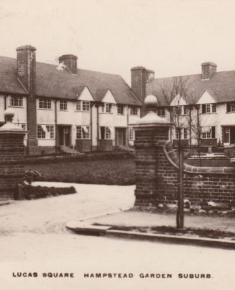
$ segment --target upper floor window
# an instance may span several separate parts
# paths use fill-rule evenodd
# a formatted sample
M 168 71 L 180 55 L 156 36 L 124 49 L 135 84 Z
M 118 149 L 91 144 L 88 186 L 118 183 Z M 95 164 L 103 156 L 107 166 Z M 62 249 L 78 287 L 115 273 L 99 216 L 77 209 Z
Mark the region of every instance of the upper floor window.
M 211 113 L 215 113 L 216 111 L 216 104 L 212 103 L 213 104 L 202 104 L 201 107 L 201 113 L 204 114 Z
M 235 112 L 235 103 L 227 103 L 227 112 Z
M 10 106 L 17 107 L 23 107 L 23 97 L 19 96 L 12 96 L 10 100 Z
M 90 111 L 90 102 L 88 101 L 84 101 L 78 100 L 80 101 L 77 101 L 76 109 L 80 111 Z
M 65 111 L 67 110 L 67 101 L 62 100 L 61 102 L 60 100 L 60 110 Z
M 118 104 L 117 107 L 117 112 L 118 114 L 123 115 L 124 113 L 124 105 L 120 104 Z
M 130 114 L 133 115 L 138 115 L 138 107 L 134 106 L 133 106 L 131 107 L 130 108 Z
M 164 117 L 165 115 L 165 109 L 163 108 L 158 108 L 157 113 L 159 116 Z
M 112 113 L 112 104 L 108 103 L 104 103 L 106 104 L 102 104 L 102 112 L 107 113 Z
M 89 139 L 90 137 L 90 127 L 88 126 L 77 126 L 76 129 L 76 135 L 77 139 Z
M 39 108 L 42 109 L 51 109 L 51 100 L 49 99 L 45 99 L 41 98 L 43 99 L 39 99 Z
M 215 138 L 215 128 L 213 125 L 212 127 L 208 126 L 203 126 L 205 127 L 201 127 L 201 138 L 204 139 L 210 139 Z
M 111 131 L 109 127 L 100 127 L 100 139 L 105 140 L 103 139 L 109 140 L 107 139 L 111 139 Z
M 54 125 L 38 125 L 37 128 L 37 137 L 40 139 L 54 139 L 55 136 L 54 131 Z
M 182 105 L 178 106 L 176 106 L 173 108 L 173 112 L 177 115 L 187 115 L 189 114 L 189 110 L 188 106 Z

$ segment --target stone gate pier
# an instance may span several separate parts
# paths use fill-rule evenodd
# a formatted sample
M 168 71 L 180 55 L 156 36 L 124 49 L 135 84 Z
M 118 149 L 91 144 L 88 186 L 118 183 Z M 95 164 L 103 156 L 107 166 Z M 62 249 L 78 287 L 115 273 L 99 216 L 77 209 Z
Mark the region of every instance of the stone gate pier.
M 15 198 L 17 194 L 18 188 L 18 184 L 22 182 L 24 177 L 24 167 L 22 163 L 18 162 L 24 158 L 24 145 L 23 143 L 26 132 L 22 130 L 22 128 L 12 123 L 13 118 L 15 114 L 9 109 L 7 109 L 4 114 L 5 120 L 6 123 L 0 128 L 0 199 L 9 198 Z

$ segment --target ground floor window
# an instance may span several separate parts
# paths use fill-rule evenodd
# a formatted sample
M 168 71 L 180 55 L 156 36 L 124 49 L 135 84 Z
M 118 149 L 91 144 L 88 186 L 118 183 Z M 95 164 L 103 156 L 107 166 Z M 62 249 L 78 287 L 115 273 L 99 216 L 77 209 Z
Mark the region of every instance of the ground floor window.
M 131 126 L 131 128 L 129 128 L 129 140 L 134 140 L 134 130 Z
M 37 138 L 40 139 L 53 139 L 55 138 L 55 134 L 54 125 L 42 125 L 42 124 L 37 126 Z
M 77 139 L 90 139 L 90 127 L 88 126 L 77 126 L 76 129 L 76 135 Z
M 204 139 L 211 139 L 215 138 L 215 127 L 213 126 L 203 126 L 205 127 L 201 127 L 201 138 Z
M 104 139 L 108 140 L 111 139 L 111 131 L 109 127 L 100 127 L 100 139 L 101 139 L 105 140 Z

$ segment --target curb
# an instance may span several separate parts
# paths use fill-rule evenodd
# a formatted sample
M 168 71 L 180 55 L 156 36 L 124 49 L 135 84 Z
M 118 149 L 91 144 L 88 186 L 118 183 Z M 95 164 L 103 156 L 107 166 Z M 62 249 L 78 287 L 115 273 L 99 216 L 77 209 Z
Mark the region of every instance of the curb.
M 176 244 L 193 245 L 211 247 L 230 249 L 235 249 L 235 241 L 215 239 L 208 238 L 192 237 L 179 236 L 166 234 L 155 234 L 147 233 L 131 232 L 119 230 L 112 230 L 111 227 L 113 226 L 103 226 L 101 225 L 97 226 L 86 223 L 77 222 L 75 223 L 67 223 L 66 228 L 78 234 L 84 235 L 101 236 L 121 238 L 150 241 L 155 242 L 173 243 Z

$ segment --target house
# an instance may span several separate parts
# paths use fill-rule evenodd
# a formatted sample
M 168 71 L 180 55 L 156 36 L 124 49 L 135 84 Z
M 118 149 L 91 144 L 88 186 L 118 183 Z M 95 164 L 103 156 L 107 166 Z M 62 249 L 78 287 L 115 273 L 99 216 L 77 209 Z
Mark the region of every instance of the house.
M 210 62 L 206 62 L 201 65 L 201 74 L 161 78 L 154 78 L 154 72 L 142 67 L 136 67 L 131 70 L 132 85 L 132 89 L 139 98 L 143 100 L 146 95 L 153 95 L 157 97 L 158 103 L 158 114 L 165 117 L 175 125 L 171 131 L 169 137 L 172 141 L 179 139 L 179 133 L 186 143 L 191 145 L 214 146 L 221 144 L 228 146 L 235 144 L 235 71 L 217 71 L 217 64 Z M 182 128 L 179 130 L 176 128 Z
M 27 132 L 25 143 L 29 154 L 36 154 L 54 152 L 59 148 L 66 148 L 71 147 L 82 152 L 101 150 L 111 150 L 117 147 L 133 145 L 133 133 L 129 125 L 139 117 L 142 103 L 125 81 L 118 75 L 104 73 L 81 69 L 78 66 L 77 57 L 71 54 L 60 56 L 58 65 L 36 62 L 36 49 L 29 45 L 16 48 L 17 54 L 16 59 L 7 57 L 0 57 L 0 124 L 4 123 L 4 111 L 10 107 L 15 112 L 14 123 L 21 125 Z

